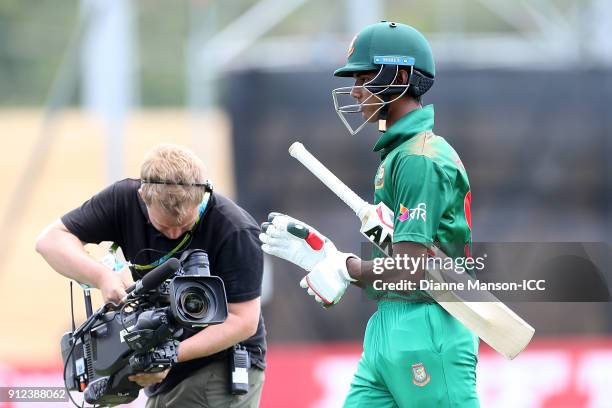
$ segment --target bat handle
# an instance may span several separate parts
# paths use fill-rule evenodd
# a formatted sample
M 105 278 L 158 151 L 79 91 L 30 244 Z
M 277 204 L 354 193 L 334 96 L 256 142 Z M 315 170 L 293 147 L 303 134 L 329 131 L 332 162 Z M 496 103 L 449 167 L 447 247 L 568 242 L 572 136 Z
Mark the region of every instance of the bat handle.
M 364 217 L 368 209 L 368 203 L 362 199 L 348 187 L 330 171 L 304 147 L 302 143 L 298 142 L 294 142 L 289 149 L 290 155 L 299 161 L 325 185 L 333 192 L 350 208 L 351 208 L 360 219 Z

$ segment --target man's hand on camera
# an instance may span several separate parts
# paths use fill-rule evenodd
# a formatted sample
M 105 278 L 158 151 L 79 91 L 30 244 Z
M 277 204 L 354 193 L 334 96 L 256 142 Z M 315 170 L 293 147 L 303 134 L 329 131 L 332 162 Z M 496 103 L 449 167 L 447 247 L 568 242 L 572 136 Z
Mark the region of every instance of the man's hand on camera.
M 147 387 L 160 382 L 164 380 L 168 373 L 170 368 L 163 371 L 152 373 L 138 373 L 128 376 L 128 380 L 135 382 L 139 385 L 143 387 Z
M 262 250 L 267 253 L 282 258 L 295 264 L 310 272 L 300 283 L 301 287 L 307 289 L 308 294 L 314 296 L 316 301 L 325 306 L 331 306 L 340 300 L 349 284 L 354 281 L 347 272 L 346 260 L 355 255 L 338 251 L 332 242 L 313 228 L 303 222 L 283 214 L 275 213 L 270 213 L 267 223 L 262 224 L 262 232 L 259 237 L 263 243 Z
M 109 270 L 104 272 L 106 272 L 98 286 L 101 292 L 104 302 L 110 302 L 114 303 L 118 305 L 127 295 L 125 290 L 128 286 L 121 277 L 120 275 Z

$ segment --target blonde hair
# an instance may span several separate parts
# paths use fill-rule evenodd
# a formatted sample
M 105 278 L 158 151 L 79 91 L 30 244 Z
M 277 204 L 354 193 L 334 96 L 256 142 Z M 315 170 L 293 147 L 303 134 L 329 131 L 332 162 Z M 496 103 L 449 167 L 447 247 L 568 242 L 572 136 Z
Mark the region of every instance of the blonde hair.
M 140 177 L 143 182 L 141 186 L 141 196 L 147 206 L 156 205 L 170 215 L 177 218 L 177 222 L 181 223 L 191 210 L 202 201 L 205 193 L 205 187 L 184 185 L 174 185 L 170 183 L 193 184 L 205 183 L 204 175 L 205 171 L 203 163 L 193 152 L 184 146 L 169 144 L 163 144 L 155 147 L 146 154 L 142 164 Z M 146 183 L 146 181 L 166 182 L 171 184 L 158 184 Z

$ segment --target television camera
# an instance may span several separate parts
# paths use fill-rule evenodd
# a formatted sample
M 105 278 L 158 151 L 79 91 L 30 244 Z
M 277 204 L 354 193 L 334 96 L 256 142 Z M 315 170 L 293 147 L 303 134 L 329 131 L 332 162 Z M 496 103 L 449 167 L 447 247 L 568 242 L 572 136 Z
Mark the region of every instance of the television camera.
M 227 317 L 227 301 L 223 282 L 220 277 L 210 275 L 208 256 L 204 250 L 192 250 L 184 252 L 180 260 L 172 258 L 149 272 L 126 291 L 128 295 L 119 306 L 109 302 L 90 315 L 80 327 L 64 334 L 61 340 L 61 347 L 64 364 L 64 379 L 67 390 L 83 392 L 85 401 L 96 406 L 111 406 L 128 403 L 136 399 L 141 388 L 138 384 L 129 380 L 128 376 L 138 372 L 157 372 L 165 370 L 177 362 L 178 340 L 185 329 L 199 329 L 209 325 L 222 323 Z

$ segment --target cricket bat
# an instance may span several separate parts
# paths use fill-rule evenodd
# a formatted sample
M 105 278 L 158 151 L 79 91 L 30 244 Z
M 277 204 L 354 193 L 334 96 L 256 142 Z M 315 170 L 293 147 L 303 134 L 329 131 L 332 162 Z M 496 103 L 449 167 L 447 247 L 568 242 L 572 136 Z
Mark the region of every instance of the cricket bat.
M 528 344 L 535 333 L 535 329 L 489 292 L 484 293 L 486 300 L 477 302 L 465 301 L 458 295 L 452 291 L 427 291 L 445 310 L 484 341 L 495 350 L 509 359 L 516 357 Z M 387 254 L 391 254 L 392 244 L 394 214 L 383 202 L 373 206 L 361 198 L 348 187 L 320 162 L 299 142 L 294 142 L 289 149 L 289 154 L 298 160 L 345 203 L 357 215 L 361 222 L 360 232 L 371 242 Z M 439 282 L 445 281 L 438 271 L 427 271 L 431 273 L 427 276 Z M 435 249 L 436 256 L 446 257 L 440 250 Z

